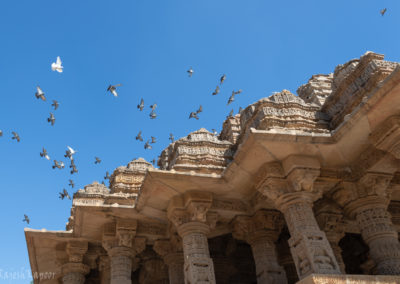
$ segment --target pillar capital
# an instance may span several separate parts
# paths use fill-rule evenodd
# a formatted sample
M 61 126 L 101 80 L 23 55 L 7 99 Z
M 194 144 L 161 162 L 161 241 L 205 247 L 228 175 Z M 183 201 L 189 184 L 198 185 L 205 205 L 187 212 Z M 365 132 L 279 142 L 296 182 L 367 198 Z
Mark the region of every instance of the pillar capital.
M 343 181 L 339 183 L 332 194 L 332 198 L 344 209 L 345 214 L 352 218 L 354 218 L 358 212 L 362 211 L 370 207 L 381 208 L 386 209 L 390 201 L 391 191 L 389 185 L 393 175 L 384 173 L 367 173 L 356 182 L 351 182 Z
M 83 260 L 83 258 L 88 249 L 88 241 L 72 240 L 67 242 L 66 251 L 68 255 L 69 258 L 69 262 L 74 263 L 81 263 Z
M 273 201 L 278 209 L 283 212 L 288 205 L 298 202 L 305 202 L 312 203 L 322 196 L 322 191 L 320 188 L 314 187 L 314 182 L 320 174 L 319 163 L 312 158 L 306 157 L 303 166 L 301 163 L 301 156 L 291 156 L 282 162 L 283 163 L 274 162 L 264 165 L 263 169 L 264 173 L 264 177 L 257 187 L 259 192 L 266 196 Z
M 215 227 L 218 217 L 217 212 L 210 212 L 209 210 L 212 204 L 212 194 L 205 192 L 187 192 L 185 194 L 172 198 L 167 210 L 168 219 L 176 226 L 179 234 L 184 233 L 189 230 L 196 228 L 207 235 L 210 228 Z

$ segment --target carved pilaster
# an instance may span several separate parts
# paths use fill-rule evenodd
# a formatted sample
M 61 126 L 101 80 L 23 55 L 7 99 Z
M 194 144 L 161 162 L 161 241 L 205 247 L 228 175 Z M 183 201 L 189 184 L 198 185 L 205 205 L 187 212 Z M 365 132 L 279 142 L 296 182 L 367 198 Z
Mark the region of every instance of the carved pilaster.
M 236 217 L 233 223 L 233 236 L 238 239 L 244 240 L 250 244 L 252 249 L 254 260 L 256 265 L 257 283 L 287 283 L 285 272 L 282 267 L 278 265 L 275 244 L 283 224 L 283 220 L 279 212 L 270 210 L 269 211 L 263 210 L 257 212 L 254 216 L 250 217 L 246 216 L 240 216 Z
M 335 191 L 332 196 L 344 209 L 350 218 L 355 218 L 357 222 L 364 240 L 368 245 L 370 249 L 370 255 L 372 259 L 376 264 L 377 274 L 397 275 L 400 274 L 400 244 L 398 238 L 398 234 L 392 223 L 390 215 L 387 210 L 387 208 L 390 198 L 390 192 L 388 186 L 392 177 L 391 175 L 384 174 L 368 173 L 356 183 L 342 182 Z
M 120 220 L 116 223 L 106 224 L 104 228 L 103 242 L 103 246 L 110 258 L 111 274 L 111 284 L 132 284 L 131 275 L 133 268 L 133 260 L 136 255 L 144 250 L 146 245 L 146 241 L 145 238 L 135 238 L 137 223 L 135 220 Z
M 301 157 L 289 157 L 283 164 L 285 170 L 281 169 L 276 170 L 277 164 L 273 164 L 273 171 L 267 172 L 266 177 L 259 185 L 258 190 L 272 200 L 277 208 L 283 213 L 291 236 L 289 243 L 299 278 L 301 279 L 312 273 L 329 274 L 340 274 L 340 269 L 333 252 L 327 239 L 325 233 L 320 230 L 315 218 L 312 210 L 313 202 L 322 196 L 322 192 L 314 186 L 314 181 L 319 175 L 318 162 L 310 158 L 303 158 L 307 166 L 301 166 Z
M 208 245 L 207 236 L 211 227 L 215 226 L 217 219 L 217 214 L 208 211 L 212 203 L 212 195 L 204 192 L 190 192 L 180 196 L 174 197 L 170 202 L 168 209 L 168 217 L 175 226 L 179 235 L 182 239 L 183 244 L 184 262 L 184 268 L 185 284 L 189 283 L 193 284 L 198 283 L 215 283 L 215 278 L 213 262 L 210 257 Z
M 177 243 L 169 240 L 156 240 L 153 246 L 153 250 L 157 252 L 163 259 L 165 264 L 168 266 L 169 282 L 171 284 L 180 284 L 184 283 L 184 272 L 183 274 L 184 266 L 183 248 L 181 240 L 177 245 Z

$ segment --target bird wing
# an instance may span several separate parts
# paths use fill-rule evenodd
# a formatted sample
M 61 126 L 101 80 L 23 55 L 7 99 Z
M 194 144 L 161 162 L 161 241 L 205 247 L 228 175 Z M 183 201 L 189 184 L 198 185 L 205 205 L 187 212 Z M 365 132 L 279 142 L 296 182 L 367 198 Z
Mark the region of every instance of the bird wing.
M 60 58 L 60 56 L 57 56 L 56 64 L 60 66 L 61 66 L 62 62 Z
M 39 95 L 43 94 L 43 93 L 42 89 L 38 86 L 37 87 L 37 91 Z

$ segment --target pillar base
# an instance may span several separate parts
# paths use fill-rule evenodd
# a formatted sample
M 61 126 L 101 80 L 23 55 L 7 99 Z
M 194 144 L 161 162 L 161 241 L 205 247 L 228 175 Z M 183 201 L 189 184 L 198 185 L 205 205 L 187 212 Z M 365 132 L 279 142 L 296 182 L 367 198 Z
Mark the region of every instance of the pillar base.
M 333 274 L 335 275 L 327 274 L 312 274 L 297 282 L 296 284 L 323 284 L 327 283 L 344 284 L 357 284 L 361 283 L 366 284 L 387 284 L 400 283 L 400 276 L 375 275 L 339 275 Z

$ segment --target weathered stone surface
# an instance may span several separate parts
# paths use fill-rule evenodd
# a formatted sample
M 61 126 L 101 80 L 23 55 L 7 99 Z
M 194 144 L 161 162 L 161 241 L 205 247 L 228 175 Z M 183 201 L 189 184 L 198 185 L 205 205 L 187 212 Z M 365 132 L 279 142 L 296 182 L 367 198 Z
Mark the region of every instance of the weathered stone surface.
M 156 169 L 142 158 L 133 160 L 126 166 L 118 167 L 110 177 L 110 188 L 96 182 L 79 189 L 74 195 L 67 231 L 25 230 L 31 268 L 41 283 L 126 283 L 224 283 L 294 283 L 300 279 L 300 283 L 400 283 L 400 246 L 398 233 L 400 225 L 400 68 L 397 63 L 385 61 L 382 55 L 369 52 L 360 57 L 338 66 L 331 75 L 313 75 L 308 82 L 297 89 L 299 97 L 286 90 L 259 100 L 236 115 L 226 119 L 218 136 L 202 128 L 172 143 L 162 152 Z M 52 279 L 40 279 L 40 273 L 51 273 Z
M 329 283 L 334 284 L 368 284 L 372 283 L 377 284 L 391 284 L 400 283 L 400 276 L 386 276 L 378 275 L 380 276 L 366 275 L 323 275 L 313 274 L 302 280 L 296 283 L 299 284 L 325 284 Z

